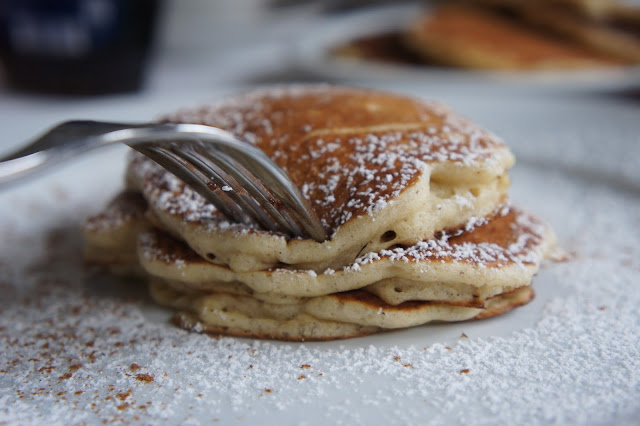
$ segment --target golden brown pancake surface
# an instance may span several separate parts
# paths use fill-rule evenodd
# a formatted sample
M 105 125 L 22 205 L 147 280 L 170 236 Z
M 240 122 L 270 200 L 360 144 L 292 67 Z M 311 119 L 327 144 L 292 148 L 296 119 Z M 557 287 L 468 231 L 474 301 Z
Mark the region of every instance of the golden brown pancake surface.
M 254 143 L 283 168 L 308 199 L 330 233 L 350 219 L 383 208 L 385 204 L 410 186 L 423 171 L 427 164 L 441 162 L 464 165 L 490 163 L 498 152 L 507 152 L 506 147 L 497 137 L 451 112 L 441 104 L 361 89 L 349 89 L 326 86 L 306 86 L 302 88 L 276 89 L 259 91 L 208 107 L 181 111 L 164 119 L 170 121 L 212 125 L 231 131 Z M 149 160 L 137 156 L 131 165 L 132 169 L 155 170 L 144 177 L 146 194 L 154 200 L 162 200 L 163 210 L 180 215 L 184 221 L 205 221 L 217 218 L 217 213 L 194 193 L 169 175 L 149 164 Z

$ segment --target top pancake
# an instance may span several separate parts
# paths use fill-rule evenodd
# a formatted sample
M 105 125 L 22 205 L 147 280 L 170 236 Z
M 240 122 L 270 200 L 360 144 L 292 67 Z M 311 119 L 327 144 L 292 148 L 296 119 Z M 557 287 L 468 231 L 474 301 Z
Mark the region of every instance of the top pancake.
M 505 199 L 508 185 L 507 170 L 513 163 L 513 157 L 506 146 L 495 136 L 455 114 L 442 105 L 374 91 L 326 86 L 289 86 L 253 92 L 208 106 L 179 112 L 163 118 L 164 121 L 204 124 L 222 128 L 243 137 L 267 153 L 290 177 L 308 199 L 331 237 L 324 244 L 305 239 L 295 239 L 229 222 L 212 206 L 174 177 L 141 156 L 134 156 L 130 164 L 128 177 L 131 186 L 142 191 L 149 204 L 155 223 L 184 240 L 203 257 L 238 270 L 258 270 L 283 264 L 319 270 L 349 264 L 358 254 L 379 250 L 397 243 L 413 243 L 432 236 L 437 230 L 459 226 L 475 216 L 485 216 L 493 212 Z M 394 238 L 381 237 L 386 233 Z

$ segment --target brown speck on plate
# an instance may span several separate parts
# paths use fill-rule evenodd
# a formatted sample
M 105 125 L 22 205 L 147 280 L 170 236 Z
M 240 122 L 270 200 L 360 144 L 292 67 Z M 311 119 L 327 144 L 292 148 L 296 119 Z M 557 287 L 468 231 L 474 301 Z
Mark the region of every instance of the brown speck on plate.
M 138 381 L 145 382 L 152 382 L 154 381 L 154 377 L 148 374 L 140 373 L 141 374 L 137 374 L 135 377 Z

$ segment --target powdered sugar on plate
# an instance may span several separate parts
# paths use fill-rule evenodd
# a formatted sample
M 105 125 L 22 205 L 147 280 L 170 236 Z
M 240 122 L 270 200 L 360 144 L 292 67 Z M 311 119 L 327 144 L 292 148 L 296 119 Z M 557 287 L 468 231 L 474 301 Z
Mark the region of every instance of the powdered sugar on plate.
M 76 224 L 86 215 L 100 209 L 87 181 L 62 186 L 53 182 L 58 192 L 31 185 L 19 193 L 0 194 L 3 208 L 0 219 L 0 285 L 4 294 L 0 303 L 0 422 L 23 423 L 141 422 L 146 423 L 273 422 L 359 424 L 382 423 L 440 424 L 450 421 L 473 424 L 634 422 L 639 411 L 637 396 L 640 385 L 639 294 L 637 290 L 640 248 L 636 235 L 640 222 L 640 201 L 605 184 L 586 182 L 572 176 L 521 166 L 514 170 L 514 201 L 550 221 L 559 234 L 561 244 L 572 254 L 570 261 L 546 266 L 533 283 L 538 296 L 534 302 L 505 316 L 483 321 L 422 327 L 341 342 L 295 344 L 224 338 L 219 340 L 175 328 L 166 322 L 170 312 L 153 307 L 139 283 L 107 277 L 82 265 Z M 553 201 L 542 188 L 554 187 Z M 114 174 L 105 169 L 102 177 Z

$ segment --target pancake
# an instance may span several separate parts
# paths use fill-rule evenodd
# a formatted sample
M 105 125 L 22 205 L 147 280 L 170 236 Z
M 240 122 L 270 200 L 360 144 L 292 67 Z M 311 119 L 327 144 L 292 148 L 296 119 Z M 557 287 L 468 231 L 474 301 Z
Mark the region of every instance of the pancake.
M 634 24 L 636 25 L 640 23 L 640 7 L 637 2 L 634 5 L 634 0 L 540 0 L 533 2 L 526 0 L 462 0 L 457 3 L 473 7 L 489 8 L 501 12 L 513 15 L 521 9 L 530 7 L 562 10 L 573 15 L 599 22 L 606 22 L 616 24 L 621 23 Z
M 636 20 L 635 24 L 625 23 L 625 19 L 633 15 L 623 15 L 617 19 L 613 14 L 613 9 L 606 9 L 612 14 L 607 14 L 603 11 L 589 13 L 592 9 L 578 13 L 557 0 L 547 1 L 531 4 L 527 3 L 520 9 L 520 13 L 525 20 L 543 29 L 573 40 L 595 51 L 632 63 L 640 63 L 640 19 Z M 640 17 L 636 10 L 636 16 Z M 595 18 L 592 13 L 596 14 Z
M 591 51 L 573 43 L 553 38 L 528 29 L 521 24 L 494 13 L 469 6 L 441 6 L 434 9 L 417 20 L 408 30 L 406 40 L 409 46 L 426 59 L 445 65 L 467 68 L 499 70 L 542 70 L 565 69 L 598 68 L 615 66 L 622 63 L 608 56 Z
M 170 121 L 213 125 L 232 131 L 257 145 L 281 166 L 308 199 L 331 237 L 322 243 L 307 239 L 291 239 L 286 236 L 230 222 L 197 194 L 176 178 L 140 155 L 133 155 L 128 168 L 129 188 L 141 191 L 148 202 L 153 224 L 184 241 L 202 257 L 212 262 L 225 265 L 236 271 L 258 271 L 284 264 L 296 269 L 309 269 L 317 272 L 350 264 L 359 254 L 378 251 L 396 244 L 411 244 L 430 237 L 439 230 L 460 226 L 471 218 L 489 216 L 505 201 L 509 181 L 507 173 L 515 159 L 500 139 L 438 104 L 380 92 L 328 86 L 291 86 L 257 91 L 201 108 L 181 111 L 163 119 Z
M 280 296 L 312 297 L 365 288 L 390 304 L 399 304 L 408 300 L 434 300 L 483 303 L 488 298 L 529 284 L 543 259 L 550 254 L 555 242 L 551 229 L 539 220 L 517 209 L 506 210 L 490 221 L 481 221 L 475 226 L 470 224 L 467 229 L 439 233 L 437 237 L 408 247 L 398 247 L 364 255 L 351 264 L 337 270 L 328 269 L 320 273 L 309 270 L 296 270 L 277 268 L 262 271 L 238 272 L 224 266 L 211 264 L 203 259 L 185 245 L 159 232 L 145 232 L 139 240 L 139 256 L 142 267 L 152 276 L 170 281 L 181 290 L 211 292 L 218 291 L 221 283 L 243 284 L 253 294 L 266 294 L 273 298 Z
M 634 6 L 634 0 L 542 0 L 535 2 L 546 7 L 553 7 L 562 8 L 576 15 L 591 18 L 595 20 L 606 21 L 625 20 L 638 23 L 638 19 L 640 16 L 640 8 L 637 2 Z M 515 2 L 520 6 L 526 5 L 526 1 L 519 0 Z
M 491 298 L 485 307 L 468 306 L 462 303 L 432 302 L 427 301 L 405 302 L 399 305 L 390 305 L 366 291 L 358 290 L 313 298 L 303 302 L 284 305 L 264 303 L 253 298 L 222 293 L 182 293 L 158 280 L 151 283 L 151 295 L 158 304 L 182 310 L 172 319 L 176 325 L 194 331 L 222 335 L 296 341 L 328 340 L 357 337 L 388 330 L 415 326 L 437 321 L 460 321 L 485 318 L 504 313 L 533 299 L 533 291 L 528 287 L 523 287 L 508 293 Z
M 313 340 L 329 340 L 364 336 L 381 331 L 380 328 L 323 319 L 304 313 L 304 303 L 280 304 L 271 304 L 262 302 L 250 297 L 221 293 L 206 294 L 202 293 L 186 293 L 177 291 L 159 280 L 153 280 L 150 284 L 150 292 L 152 297 L 158 304 L 182 310 L 172 320 L 177 326 L 194 331 L 222 335 L 296 341 Z
M 137 239 L 139 234 L 148 229 L 150 225 L 145 218 L 145 212 L 148 205 L 140 193 L 132 191 L 123 191 L 111 200 L 103 211 L 86 219 L 81 227 L 85 241 L 84 259 L 89 263 L 105 265 L 134 265 L 138 264 L 137 247 Z
M 388 64 L 401 65 L 411 65 L 415 66 L 424 64 L 420 57 L 411 50 L 406 48 L 402 31 L 396 30 L 382 33 L 366 34 L 353 39 L 338 45 L 331 49 L 330 53 L 337 58 L 350 61 L 375 61 Z

